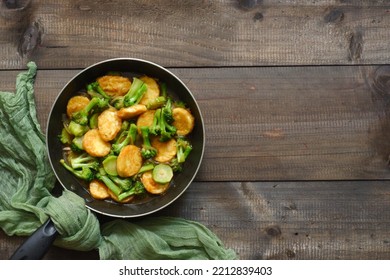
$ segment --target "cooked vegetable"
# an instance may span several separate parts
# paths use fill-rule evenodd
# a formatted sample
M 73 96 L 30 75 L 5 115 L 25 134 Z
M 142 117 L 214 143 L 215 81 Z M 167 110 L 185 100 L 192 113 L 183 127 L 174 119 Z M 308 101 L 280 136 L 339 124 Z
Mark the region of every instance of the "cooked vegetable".
M 75 122 L 81 125 L 87 125 L 89 121 L 89 115 L 95 108 L 102 109 L 108 106 L 108 100 L 96 97 L 93 97 L 89 102 L 83 109 L 72 114 L 72 115 L 71 119 Z
M 64 159 L 61 159 L 60 162 L 65 168 L 78 178 L 89 182 L 90 181 L 94 179 L 94 175 L 93 171 L 89 168 L 87 167 L 83 167 L 80 169 L 75 169 L 70 166 L 66 163 Z
M 133 201 L 135 197 L 140 197 L 147 193 L 156 195 L 165 193 L 169 187 L 175 173 L 183 170 L 185 162 L 192 149 L 190 141 L 184 137 L 192 131 L 194 126 L 194 118 L 185 105 L 169 96 L 165 84 L 147 76 L 128 78 L 117 73 L 105 75 L 88 84 L 86 88 L 89 98 L 83 92 L 71 98 L 67 103 L 66 112 L 67 118 L 63 120 L 64 127 L 58 137 L 64 147 L 65 158 L 60 161 L 63 166 L 75 176 L 80 179 L 88 182 L 88 189 L 92 197 L 100 200 L 109 199 L 121 203 L 127 203 Z
M 185 162 L 186 159 L 192 150 L 192 146 L 188 140 L 182 137 L 179 137 L 177 140 L 177 159 L 178 163 L 182 163 Z
M 84 135 L 89 129 L 89 127 L 85 125 L 81 125 L 73 121 L 70 121 L 67 127 L 67 131 L 74 136 L 76 136 L 76 137 Z
M 165 164 L 159 164 L 155 166 L 152 172 L 152 177 L 154 181 L 158 183 L 163 184 L 169 183 L 172 180 L 173 176 L 173 171 L 172 169 L 169 165 Z
M 119 176 L 124 177 L 130 177 L 137 174 L 140 169 L 142 165 L 143 160 L 142 159 L 140 148 L 134 145 L 126 145 L 121 151 L 118 156 L 117 161 L 117 171 Z
M 145 83 L 141 80 L 135 77 L 134 77 L 130 88 L 126 95 L 114 98 L 112 101 L 113 106 L 117 109 L 119 109 L 125 107 L 129 107 L 139 103 L 147 89 L 147 87 Z
M 82 144 L 85 151 L 92 156 L 97 157 L 103 157 L 109 154 L 111 150 L 111 143 L 107 142 L 102 139 L 98 129 L 92 129 L 85 133 Z
M 192 132 L 195 123 L 193 115 L 186 109 L 184 108 L 175 108 L 171 111 L 173 112 L 173 117 L 174 121 L 173 122 L 173 126 L 177 128 L 177 135 L 181 136 L 185 136 Z
M 153 178 L 152 171 L 147 171 L 149 172 L 144 172 L 141 177 L 141 181 L 148 192 L 152 194 L 161 194 L 165 192 L 169 187 L 169 183 L 162 184 L 155 182 Z
M 135 143 L 137 134 L 137 126 L 133 123 L 131 123 L 128 130 L 124 130 L 112 145 L 112 152 L 115 154 L 119 154 L 122 149 L 126 146 L 130 144 L 132 145 Z
M 143 139 L 143 143 L 141 151 L 141 154 L 144 159 L 148 159 L 152 158 L 156 156 L 157 152 L 156 148 L 152 147 L 149 137 L 149 128 L 145 126 L 140 128 L 142 137 Z
M 103 167 L 106 173 L 113 176 L 117 176 L 118 175 L 117 170 L 116 161 L 117 163 L 117 156 L 111 155 L 107 156 L 102 162 Z
M 70 119 L 71 118 L 73 114 L 80 111 L 86 107 L 89 104 L 90 100 L 88 97 L 79 95 L 77 95 L 69 99 L 69 100 L 67 104 L 67 115 Z
M 111 141 L 112 140 L 116 137 L 122 126 L 122 119 L 118 116 L 117 111 L 117 110 L 113 108 L 109 108 L 102 112 L 98 117 L 98 130 L 102 139 L 107 142 Z

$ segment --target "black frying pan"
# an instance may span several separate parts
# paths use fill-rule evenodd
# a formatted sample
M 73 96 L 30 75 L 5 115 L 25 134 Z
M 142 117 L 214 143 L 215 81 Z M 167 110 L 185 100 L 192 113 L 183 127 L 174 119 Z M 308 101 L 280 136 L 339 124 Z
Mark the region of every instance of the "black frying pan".
M 88 208 L 103 215 L 121 218 L 139 217 L 153 213 L 167 206 L 177 199 L 189 186 L 197 174 L 203 156 L 205 141 L 205 133 L 202 115 L 195 99 L 190 91 L 178 77 L 164 68 L 154 63 L 140 59 L 128 58 L 118 58 L 103 61 L 95 64 L 83 70 L 70 80 L 61 91 L 54 103 L 49 116 L 47 127 L 46 140 L 49 159 L 53 170 L 58 180 L 63 187 L 74 192 L 84 199 Z M 86 184 L 69 173 L 59 162 L 63 158 L 62 145 L 57 138 L 63 128 L 62 123 L 68 100 L 75 95 L 89 83 L 110 71 L 117 71 L 133 75 L 148 75 L 166 84 L 168 93 L 187 104 L 195 118 L 195 126 L 190 136 L 193 149 L 186 161 L 182 172 L 175 175 L 172 185 L 164 195 L 152 197 L 145 201 L 132 204 L 121 204 L 109 201 L 96 200 L 88 193 Z M 45 252 L 54 240 L 57 233 L 52 222 L 49 220 L 28 240 L 14 254 L 10 259 L 36 259 L 42 257 Z M 39 252 L 35 245 L 40 246 L 43 252 Z

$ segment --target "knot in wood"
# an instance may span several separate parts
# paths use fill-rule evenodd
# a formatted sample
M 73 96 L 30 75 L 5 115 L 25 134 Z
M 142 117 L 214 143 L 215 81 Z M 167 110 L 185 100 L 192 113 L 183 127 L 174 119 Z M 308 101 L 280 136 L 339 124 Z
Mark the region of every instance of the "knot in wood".
M 281 234 L 281 230 L 279 226 L 271 226 L 266 229 L 266 233 L 269 235 L 274 237 L 282 235 Z
M 39 23 L 41 22 L 34 22 L 27 28 L 22 37 L 20 41 L 18 50 L 20 55 L 23 57 L 24 56 L 30 56 L 41 43 L 41 39 L 43 32 L 43 26 Z
M 369 81 L 371 88 L 374 92 L 376 94 L 381 95 L 379 96 L 390 98 L 390 66 L 388 65 L 378 67 L 371 75 L 370 74 Z
M 327 23 L 336 23 L 341 22 L 344 18 L 344 12 L 342 10 L 338 9 L 331 9 L 324 17 L 324 21 Z
M 31 5 L 32 0 L 4 0 L 1 2 L 0 9 L 0 15 L 4 18 L 11 21 L 19 21 L 26 17 L 26 15 L 29 9 L 28 9 Z

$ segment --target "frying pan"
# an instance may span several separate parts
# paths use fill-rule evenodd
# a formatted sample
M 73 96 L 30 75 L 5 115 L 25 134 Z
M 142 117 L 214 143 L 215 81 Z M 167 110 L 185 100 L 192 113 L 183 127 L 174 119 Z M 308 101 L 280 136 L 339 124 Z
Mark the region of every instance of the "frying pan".
M 121 218 L 132 218 L 147 215 L 162 209 L 170 204 L 180 197 L 189 186 L 197 174 L 203 157 L 205 141 L 205 133 L 203 119 L 198 105 L 193 95 L 184 83 L 176 76 L 165 68 L 149 61 L 133 58 L 116 58 L 99 62 L 81 71 L 68 82 L 60 92 L 53 105 L 50 112 L 47 125 L 46 144 L 50 163 L 58 181 L 63 187 L 75 193 L 84 199 L 86 207 L 95 212 L 107 216 Z M 87 190 L 87 185 L 67 171 L 59 162 L 63 157 L 63 147 L 58 138 L 63 127 L 62 123 L 68 100 L 75 95 L 89 83 L 93 81 L 98 77 L 114 71 L 121 72 L 130 76 L 148 75 L 166 84 L 168 94 L 185 103 L 195 118 L 195 125 L 189 139 L 193 146 L 191 153 L 184 164 L 183 171 L 175 175 L 172 183 L 167 192 L 163 195 L 151 197 L 143 201 L 127 204 L 121 204 L 106 200 L 95 200 Z M 28 239 L 13 255 L 10 259 L 40 259 L 54 240 L 57 233 L 53 224 L 50 219 Z

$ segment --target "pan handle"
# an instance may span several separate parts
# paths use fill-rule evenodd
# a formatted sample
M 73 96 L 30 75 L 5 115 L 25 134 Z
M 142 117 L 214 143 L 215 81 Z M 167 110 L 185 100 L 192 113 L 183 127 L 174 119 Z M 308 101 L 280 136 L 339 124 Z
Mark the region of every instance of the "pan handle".
M 54 241 L 58 233 L 50 217 L 46 222 L 31 235 L 14 253 L 10 258 L 10 260 L 38 260 L 42 259 Z

